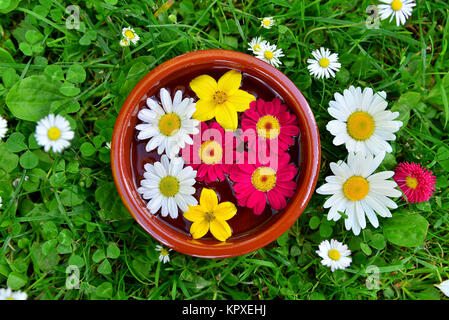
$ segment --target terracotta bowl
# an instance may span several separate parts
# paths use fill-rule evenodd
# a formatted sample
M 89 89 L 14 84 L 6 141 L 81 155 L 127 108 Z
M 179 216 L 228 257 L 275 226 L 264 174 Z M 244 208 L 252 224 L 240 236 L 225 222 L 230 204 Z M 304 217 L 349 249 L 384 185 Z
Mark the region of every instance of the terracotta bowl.
M 290 228 L 302 213 L 314 192 L 318 176 L 320 164 L 320 141 L 318 129 L 310 107 L 300 91 L 283 73 L 270 65 L 252 56 L 242 53 L 226 50 L 204 50 L 189 53 L 176 57 L 160 65 L 147 74 L 135 87 L 126 100 L 116 120 L 111 147 L 111 160 L 113 174 L 118 191 L 125 206 L 138 223 L 154 238 L 165 245 L 179 252 L 197 257 L 210 258 L 221 258 L 237 256 L 249 253 L 266 245 L 275 240 Z M 143 98 L 155 95 L 170 78 L 182 76 L 198 70 L 207 73 L 211 67 L 222 67 L 235 69 L 248 74 L 264 82 L 280 94 L 284 101 L 297 116 L 300 129 L 300 156 L 298 185 L 294 196 L 289 199 L 287 207 L 280 212 L 278 217 L 251 232 L 239 237 L 232 237 L 225 242 L 194 240 L 189 236 L 171 227 L 149 212 L 143 199 L 137 191 L 137 183 L 133 177 L 131 166 L 131 142 L 134 137 L 136 125 L 138 121 L 137 116 Z

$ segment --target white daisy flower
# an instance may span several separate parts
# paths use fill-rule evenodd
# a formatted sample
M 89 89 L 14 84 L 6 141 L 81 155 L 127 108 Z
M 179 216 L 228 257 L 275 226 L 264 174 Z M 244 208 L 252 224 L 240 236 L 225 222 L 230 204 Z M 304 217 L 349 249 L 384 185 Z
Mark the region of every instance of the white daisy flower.
M 0 290 L 0 300 L 26 300 L 27 298 L 27 293 L 19 291 L 14 292 L 9 288 L 6 289 L 2 288 Z
M 6 135 L 6 133 L 8 129 L 7 126 L 7 120 L 0 116 L 0 142 Z
M 180 157 L 176 157 L 171 160 L 164 154 L 161 158 L 161 162 L 156 162 L 153 164 L 145 164 L 144 180 L 141 181 L 141 187 L 138 188 L 138 192 L 142 195 L 145 200 L 151 200 L 147 203 L 147 207 L 153 215 L 160 209 L 163 217 L 169 216 L 174 219 L 178 217 L 178 208 L 184 212 L 188 210 L 189 205 L 195 206 L 199 202 L 192 196 L 195 192 L 194 186 L 197 171 L 193 170 L 191 166 L 184 167 L 184 160 Z
M 263 39 L 259 36 L 252 39 L 248 44 L 249 47 L 248 50 L 253 52 L 254 54 L 258 51 L 261 50 L 261 44 L 265 44 L 266 42 L 265 40 L 261 40 Z
M 447 281 L 444 281 L 440 284 L 435 286 L 439 289 L 448 297 L 449 297 L 449 280 L 445 280 Z
M 175 94 L 173 102 L 168 91 L 164 87 L 160 91 L 160 98 L 162 105 L 150 98 L 147 99 L 147 105 L 149 109 L 145 108 L 138 113 L 138 118 L 145 123 L 136 126 L 136 129 L 140 131 L 137 138 L 140 140 L 150 139 L 146 146 L 146 151 L 148 152 L 157 148 L 158 155 L 165 151 L 170 159 L 178 154 L 180 149 L 184 148 L 186 144 L 194 144 L 190 135 L 196 135 L 199 131 L 199 121 L 191 118 L 196 109 L 196 105 L 193 98 L 186 98 L 182 100 L 182 91 L 178 90 Z
M 110 150 L 111 148 L 111 142 L 106 142 L 105 147 Z
M 327 48 L 322 47 L 319 49 L 317 49 L 312 52 L 314 59 L 308 59 L 307 61 L 308 65 L 308 69 L 311 75 L 316 77 L 317 79 L 335 77 L 335 73 L 338 72 L 342 65 L 338 61 L 338 53 L 333 53 Z
M 172 249 L 168 249 L 168 250 L 160 245 L 156 245 L 156 251 L 159 251 L 160 253 L 159 257 L 159 261 L 164 263 L 164 264 L 170 261 L 169 252 Z
M 122 33 L 123 37 L 127 39 L 134 44 L 136 44 L 140 39 L 139 35 L 136 34 L 133 28 L 129 27 L 127 27 L 122 29 Z
M 261 49 L 255 52 L 256 57 L 270 64 L 275 67 L 277 67 L 282 64 L 279 58 L 284 56 L 282 49 L 277 49 L 277 45 L 272 45 L 268 42 L 266 41 L 259 44 Z
M 263 18 L 261 22 L 261 26 L 264 28 L 269 29 L 274 25 L 275 21 L 274 21 L 273 17 L 267 17 Z
M 68 142 L 74 138 L 74 133 L 71 129 L 69 123 L 63 116 L 51 114 L 46 117 L 42 119 L 37 123 L 35 135 L 36 140 L 39 145 L 43 146 L 45 151 L 48 152 L 51 148 L 55 153 L 59 153 L 64 149 L 70 146 L 70 142 Z
M 3 205 L 2 202 L 2 198 L 0 195 L 0 209 Z
M 380 19 L 384 20 L 390 17 L 389 23 L 396 17 L 396 24 L 397 26 L 405 24 L 407 19 L 412 15 L 413 7 L 417 6 L 416 5 L 414 0 L 379 0 L 385 4 L 378 4 Z
M 122 38 L 124 39 L 120 40 L 119 44 L 121 45 L 119 46 L 126 47 L 130 46 L 130 42 L 131 43 L 129 39 L 127 38 Z
M 322 265 L 330 267 L 332 272 L 338 269 L 346 269 L 351 264 L 352 260 L 350 256 L 351 252 L 348 248 L 348 246 L 336 240 L 332 239 L 330 242 L 327 240 L 321 242 L 319 246 L 319 250 L 315 252 L 324 260 L 321 261 Z
M 390 145 L 387 141 L 396 139 L 394 133 L 400 129 L 403 123 L 400 121 L 393 120 L 399 116 L 399 112 L 392 112 L 386 109 L 387 105 L 385 92 L 381 92 L 374 94 L 372 88 L 366 88 L 362 91 L 360 87 L 355 88 L 352 86 L 348 89 L 344 90 L 343 95 L 339 93 L 335 93 L 334 100 L 330 102 L 328 111 L 330 115 L 336 119 L 329 122 L 326 127 L 329 132 L 336 137 L 333 140 L 334 145 L 340 145 L 345 144 L 348 151 L 366 154 L 377 154 L 383 151 L 390 153 L 392 149 Z
M 346 230 L 352 230 L 355 235 L 358 235 L 362 229 L 366 228 L 366 217 L 376 229 L 379 225 L 377 215 L 384 217 L 392 217 L 391 213 L 389 209 L 393 209 L 397 208 L 397 204 L 388 197 L 397 197 L 401 196 L 401 192 L 396 189 L 397 185 L 393 180 L 387 180 L 394 175 L 394 171 L 384 171 L 373 174 L 383 160 L 386 152 L 382 152 L 375 157 L 371 155 L 355 154 L 350 151 L 347 163 L 340 161 L 338 163 L 330 162 L 330 168 L 335 175 L 326 177 L 326 183 L 317 189 L 317 193 L 324 195 L 332 195 L 323 205 L 324 208 L 330 208 L 327 216 L 328 220 L 338 221 L 342 217 L 341 212 L 346 214 L 345 224 Z

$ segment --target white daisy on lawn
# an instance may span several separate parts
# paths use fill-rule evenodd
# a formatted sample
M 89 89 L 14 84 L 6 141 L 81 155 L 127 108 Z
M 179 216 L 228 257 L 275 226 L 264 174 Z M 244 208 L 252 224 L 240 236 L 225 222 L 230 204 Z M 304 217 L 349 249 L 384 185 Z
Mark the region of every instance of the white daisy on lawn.
M 342 65 L 338 61 L 338 53 L 333 53 L 327 48 L 322 47 L 319 49 L 317 49 L 312 52 L 314 59 L 308 59 L 307 61 L 308 65 L 308 69 L 311 75 L 316 77 L 317 79 L 335 77 L 335 73 L 338 72 Z
M 129 27 L 127 27 L 122 29 L 122 34 L 124 38 L 128 40 L 134 44 L 136 44 L 140 39 L 139 35 L 135 32 L 133 28 Z
M 264 28 L 269 29 L 273 26 L 275 22 L 273 17 L 264 17 L 261 22 L 261 26 Z
M 248 44 L 249 47 L 248 50 L 253 52 L 254 54 L 258 51 L 261 50 L 261 44 L 265 44 L 266 42 L 265 40 L 261 40 L 263 39 L 259 36 L 252 39 Z
M 345 144 L 348 151 L 366 154 L 377 154 L 383 151 L 390 153 L 392 149 L 390 145 L 387 141 L 396 139 L 394 133 L 400 129 L 403 123 L 400 121 L 393 120 L 399 116 L 399 112 L 392 112 L 386 109 L 387 105 L 385 92 L 381 92 L 374 94 L 372 88 L 366 88 L 362 91 L 360 87 L 355 88 L 352 86 L 348 89 L 344 90 L 343 95 L 339 93 L 335 93 L 334 100 L 330 102 L 328 111 L 330 115 L 336 119 L 329 122 L 326 127 L 329 132 L 336 137 L 333 140 L 334 145 L 340 145 Z
M 445 280 L 447 281 L 444 281 L 440 284 L 435 286 L 437 287 L 437 288 L 441 290 L 443 294 L 445 294 L 448 298 L 449 296 L 449 280 Z
M 6 135 L 6 133 L 8 129 L 7 126 L 7 120 L 0 116 L 0 142 Z
M 169 252 L 172 249 L 167 249 L 163 247 L 160 245 L 156 245 L 156 251 L 159 251 L 160 253 L 159 257 L 159 261 L 164 263 L 164 264 L 170 261 Z
M 277 67 L 282 64 L 279 58 L 284 56 L 282 49 L 277 49 L 277 45 L 271 45 L 269 42 L 265 41 L 265 42 L 260 43 L 260 48 L 261 49 L 256 52 L 255 53 L 256 57 L 270 64 L 275 67 Z
M 395 16 L 397 26 L 405 24 L 407 19 L 412 15 L 413 7 L 417 6 L 414 0 L 380 0 L 383 4 L 378 4 L 380 19 L 384 20 L 390 17 L 389 23 L 391 22 Z
M 35 135 L 36 140 L 39 145 L 44 147 L 44 149 L 47 153 L 51 148 L 56 154 L 60 152 L 64 149 L 70 146 L 70 142 L 74 137 L 74 133 L 71 129 L 69 122 L 63 117 L 59 115 L 50 114 L 46 117 L 42 119 L 37 123 Z
M 26 300 L 27 298 L 27 294 L 24 292 L 18 291 L 14 292 L 9 288 L 6 289 L 2 288 L 0 290 L 0 300 Z
M 330 267 L 332 272 L 338 269 L 345 269 L 351 264 L 352 260 L 350 256 L 351 252 L 348 248 L 348 246 L 336 240 L 331 239 L 331 241 L 325 240 L 320 243 L 319 248 L 316 252 L 322 259 L 322 265 Z
M 182 100 L 182 91 L 178 90 L 175 94 L 173 102 L 168 91 L 164 87 L 160 91 L 160 98 L 162 105 L 150 98 L 147 99 L 147 108 L 142 109 L 138 114 L 138 118 L 145 123 L 136 126 L 136 129 L 140 131 L 137 138 L 140 140 L 150 139 L 146 146 L 146 151 L 148 152 L 157 148 L 158 154 L 162 154 L 165 150 L 170 159 L 178 154 L 180 149 L 184 148 L 186 144 L 194 144 L 190 135 L 194 135 L 199 133 L 199 121 L 191 118 L 196 109 L 196 105 L 193 98 L 186 98 Z
M 119 43 L 121 45 L 119 46 L 126 47 L 130 46 L 130 42 L 131 43 L 129 39 L 128 38 L 125 38 L 121 39 Z
M 317 193 L 324 195 L 332 195 L 323 205 L 324 208 L 330 208 L 327 218 L 329 220 L 337 221 L 342 217 L 342 213 L 346 214 L 345 224 L 346 230 L 352 230 L 355 235 L 358 235 L 362 229 L 366 228 L 366 217 L 376 229 L 379 225 L 377 215 L 384 217 L 392 217 L 390 210 L 397 208 L 397 204 L 388 197 L 397 197 L 401 196 L 401 192 L 396 189 L 397 185 L 393 180 L 387 180 L 394 175 L 394 171 L 384 171 L 373 174 L 384 159 L 385 152 L 381 152 L 375 158 L 371 155 L 356 154 L 349 152 L 347 163 L 342 161 L 330 163 L 330 168 L 334 174 L 325 178 L 326 183 L 317 189 Z
M 156 214 L 161 208 L 161 215 L 164 217 L 169 216 L 174 219 L 178 217 L 178 208 L 184 212 L 188 211 L 189 205 L 195 206 L 199 202 L 192 196 L 195 192 L 194 184 L 197 172 L 189 166 L 184 167 L 184 160 L 180 157 L 176 157 L 171 160 L 164 154 L 161 158 L 161 162 L 156 162 L 153 164 L 144 164 L 145 171 L 144 178 L 141 182 L 141 187 L 138 188 L 138 192 L 142 195 L 143 199 L 148 200 L 147 207 L 152 214 Z

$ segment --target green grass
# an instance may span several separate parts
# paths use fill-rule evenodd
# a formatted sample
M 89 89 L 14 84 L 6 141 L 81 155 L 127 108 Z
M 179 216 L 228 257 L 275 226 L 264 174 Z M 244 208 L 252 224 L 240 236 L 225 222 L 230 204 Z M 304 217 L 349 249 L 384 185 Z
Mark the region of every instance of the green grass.
M 72 2 L 57 0 L 0 0 L 0 11 L 8 1 L 18 7 L 0 16 L 0 115 L 8 120 L 8 136 L 0 144 L 0 196 L 4 199 L 0 214 L 0 286 L 26 291 L 31 299 L 353 299 L 440 299 L 444 297 L 434 285 L 449 278 L 449 220 L 448 211 L 449 161 L 448 132 L 449 110 L 448 98 L 449 88 L 449 4 L 445 1 L 419 1 L 406 25 L 400 27 L 382 20 L 379 29 L 366 29 L 366 7 L 379 1 L 317 1 L 175 1 L 169 10 L 155 18 L 154 13 L 163 1 L 113 0 L 77 1 L 81 9 L 81 29 L 65 29 L 66 8 Z M 358 237 L 345 230 L 343 221 L 328 222 L 322 206 L 326 198 L 315 193 L 299 220 L 279 239 L 266 247 L 248 255 L 229 259 L 211 260 L 195 258 L 171 251 L 171 263 L 160 264 L 155 247 L 157 242 L 140 227 L 125 210 L 115 190 L 110 167 L 109 151 L 104 144 L 110 141 L 114 123 L 122 103 L 134 85 L 151 69 L 172 57 L 195 50 L 221 48 L 247 52 L 246 43 L 259 34 L 285 51 L 280 68 L 300 89 L 310 104 L 320 129 L 322 144 L 322 166 L 318 186 L 330 172 L 328 163 L 344 159 L 345 148 L 332 145 L 333 136 L 324 128 L 331 118 L 326 109 L 334 93 L 342 91 L 352 85 L 388 91 L 389 108 L 401 112 L 400 118 L 405 123 L 392 144 L 394 151 L 383 161 L 382 168 L 390 170 L 401 161 L 418 162 L 434 172 L 438 181 L 435 196 L 429 202 L 415 205 L 398 200 L 399 208 L 392 214 L 421 215 L 428 223 L 425 238 L 412 247 L 398 246 L 383 229 L 388 219 L 381 218 L 379 229 L 368 227 Z M 32 139 L 38 115 L 33 116 L 31 110 L 64 114 L 77 134 L 70 148 L 60 155 L 45 153 Z M 350 244 L 353 262 L 347 270 L 332 272 L 321 264 L 315 251 L 322 240 L 331 238 Z M 325 46 L 338 53 L 342 68 L 336 78 L 324 81 L 311 78 L 305 66 L 312 50 Z M 122 27 L 133 26 L 141 38 L 137 45 L 124 49 L 119 46 Z M 68 265 L 79 266 L 79 289 L 66 290 L 66 282 L 77 275 Z M 273 16 L 278 24 L 270 30 L 260 28 L 260 17 Z M 371 288 L 365 284 L 373 276 L 370 265 L 378 266 L 379 287 Z M 29 90 L 42 85 L 42 80 L 48 85 L 45 90 Z M 167 17 L 176 14 L 177 24 Z

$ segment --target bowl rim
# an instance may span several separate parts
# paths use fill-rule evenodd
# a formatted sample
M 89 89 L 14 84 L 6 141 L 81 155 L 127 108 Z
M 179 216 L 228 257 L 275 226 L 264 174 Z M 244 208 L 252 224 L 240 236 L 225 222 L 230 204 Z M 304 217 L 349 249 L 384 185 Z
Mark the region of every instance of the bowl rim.
M 111 165 L 114 181 L 118 192 L 127 210 L 144 230 L 164 245 L 176 251 L 196 257 L 209 258 L 223 258 L 239 256 L 252 252 L 265 246 L 275 240 L 290 228 L 303 212 L 309 201 L 315 189 L 319 173 L 321 158 L 321 147 L 319 131 L 311 109 L 301 92 L 286 75 L 266 62 L 247 54 L 230 50 L 218 49 L 206 49 L 180 55 L 164 62 L 150 71 L 133 89 L 125 101 L 120 111 L 115 124 L 111 144 Z M 119 147 L 126 144 L 127 133 L 131 130 L 129 123 L 132 118 L 137 116 L 137 106 L 151 87 L 159 85 L 160 80 L 182 68 L 203 63 L 212 60 L 222 66 L 239 69 L 242 65 L 249 69 L 252 76 L 256 72 L 266 77 L 263 81 L 268 80 L 281 88 L 282 94 L 275 88 L 285 101 L 287 96 L 290 100 L 295 102 L 295 108 L 299 123 L 303 124 L 304 128 L 301 132 L 301 144 L 306 143 L 304 153 L 301 145 L 301 166 L 306 166 L 301 172 L 303 184 L 298 186 L 297 191 L 293 197 L 289 199 L 289 205 L 277 220 L 260 232 L 246 239 L 226 244 L 207 245 L 195 240 L 186 241 L 177 236 L 175 230 L 170 230 L 161 223 L 155 216 L 149 215 L 144 203 L 136 191 L 134 179 L 126 174 L 126 160 L 130 158 L 128 149 Z

